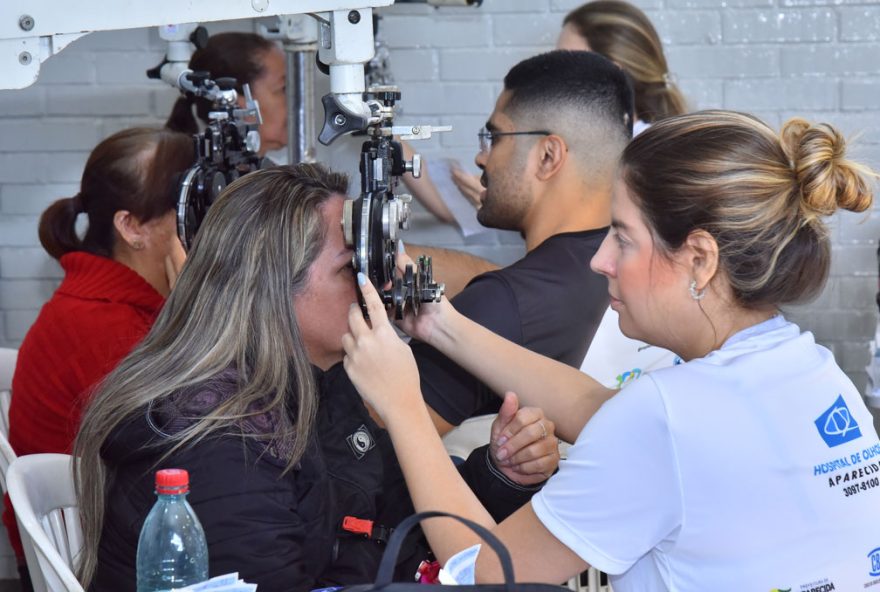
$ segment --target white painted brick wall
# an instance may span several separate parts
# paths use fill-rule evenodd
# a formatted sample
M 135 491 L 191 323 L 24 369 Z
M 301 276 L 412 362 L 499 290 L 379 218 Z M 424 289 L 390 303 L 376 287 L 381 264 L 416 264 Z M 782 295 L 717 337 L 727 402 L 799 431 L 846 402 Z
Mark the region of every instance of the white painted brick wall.
M 688 10 L 676 10 L 666 9 L 646 11 L 657 29 L 664 44 L 669 45 L 708 44 L 713 45 L 719 43 L 722 38 L 722 12 L 716 11 L 702 10 L 698 11 Z
M 836 45 L 801 45 L 781 48 L 781 55 L 782 75 L 787 76 L 807 75 L 828 76 L 835 76 L 849 74 L 875 74 L 880 73 L 880 62 L 876 59 L 880 52 L 880 44 L 853 44 Z
M 665 43 L 672 72 L 695 108 L 736 108 L 756 113 L 774 126 L 794 115 L 836 123 L 849 135 L 860 135 L 854 151 L 880 169 L 880 2 L 876 0 L 636 0 L 653 18 Z M 0 345 L 17 346 L 60 274 L 56 264 L 40 251 L 36 235 L 37 216 L 54 198 L 74 194 L 88 151 L 99 139 L 127 126 L 162 123 L 176 94 L 143 76 L 144 69 L 157 63 L 164 49 L 153 29 L 90 34 L 45 64 L 37 85 L 23 91 L 0 91 Z M 476 143 L 475 133 L 491 109 L 505 71 L 518 60 L 553 46 L 564 14 L 583 0 L 485 0 L 481 9 L 435 9 L 420 5 L 397 5 L 383 12 L 382 36 L 389 45 L 393 70 L 404 94 L 402 122 L 453 123 L 456 131 L 418 146 L 427 157 L 451 156 L 470 164 Z M 815 304 L 794 308 L 790 315 L 829 346 L 860 388 L 865 382 L 866 344 L 873 334 L 876 318 L 877 238 L 880 233 L 880 207 L 865 215 L 840 215 L 832 221 L 834 254 L 831 282 Z M 464 248 L 504 263 L 520 256 L 522 245 L 514 233 L 489 234 L 463 240 L 455 230 L 432 223 L 425 215 L 418 215 L 412 240 Z M 321 152 L 336 164 L 354 170 L 354 142 Z M 211 30 L 254 30 L 254 22 L 211 25 Z
M 798 113 L 839 124 L 849 134 L 860 133 L 858 154 L 880 167 L 880 5 L 874 0 L 636 0 L 654 20 L 667 47 L 671 69 L 693 106 L 700 108 L 724 107 L 752 111 L 774 125 Z M 44 64 L 39 83 L 24 91 L 0 91 L 0 309 L 2 345 L 17 345 L 44 295 L 59 277 L 58 267 L 39 249 L 35 230 L 38 215 L 54 198 L 74 194 L 88 152 L 98 140 L 126 126 L 161 123 L 176 97 L 172 91 L 143 78 L 143 70 L 159 61 L 164 48 L 153 29 L 90 34 Z M 469 164 L 473 159 L 474 134 L 491 109 L 505 71 L 517 61 L 553 45 L 563 15 L 582 0 L 485 0 L 481 9 L 434 9 L 419 5 L 398 5 L 384 11 L 382 36 L 392 50 L 392 67 L 404 94 L 404 120 L 454 125 L 454 132 L 419 146 L 426 157 L 451 156 Z M 841 216 L 834 230 L 835 260 L 831 287 L 816 306 L 803 309 L 804 325 L 821 327 L 822 338 L 844 357 L 859 350 L 869 328 L 854 331 L 854 322 L 872 318 L 876 270 L 874 249 L 880 226 L 875 213 L 864 216 Z M 502 233 L 463 240 L 458 234 L 419 215 L 413 238 L 449 246 L 463 246 L 503 262 L 516 258 L 522 250 L 515 236 Z M 821 320 L 811 310 L 862 312 L 848 324 Z M 213 24 L 212 30 L 254 30 L 254 22 Z M 330 160 L 347 164 L 351 148 L 325 152 Z M 858 364 L 844 364 L 856 373 Z
M 683 81 L 687 79 L 722 79 L 733 78 L 760 79 L 779 76 L 779 56 L 778 49 L 774 47 L 741 45 L 735 46 L 691 46 L 678 46 L 670 45 L 667 51 L 667 56 L 673 74 Z
M 766 42 L 830 42 L 835 38 L 837 17 L 833 9 L 809 9 L 780 11 L 776 10 L 763 10 L 759 11 L 745 10 L 730 11 L 725 14 L 723 34 L 725 42 L 747 43 Z
M 783 101 L 791 109 L 814 110 L 833 110 L 837 109 L 839 82 L 827 79 L 774 79 L 770 80 L 745 80 L 725 81 L 724 90 L 724 107 L 744 111 L 756 110 L 771 111 Z
M 861 134 L 860 145 L 853 150 L 872 164 L 880 167 L 880 108 L 876 99 L 880 85 L 880 26 L 880 5 L 876 2 L 752 0 L 643 0 L 636 2 L 652 17 L 667 47 L 672 71 L 695 108 L 733 108 L 754 112 L 775 127 L 789 117 L 802 113 L 808 117 L 840 124 L 848 134 Z M 396 50 L 432 51 L 440 68 L 427 75 L 431 62 L 420 53 L 421 62 L 411 66 L 405 56 L 400 68 L 392 53 L 392 65 L 403 92 L 407 118 L 434 116 L 456 128 L 452 133 L 423 146 L 425 155 L 453 155 L 467 163 L 473 158 L 474 132 L 488 113 L 477 108 L 482 101 L 492 101 L 507 68 L 521 57 L 553 45 L 564 13 L 580 4 L 582 0 L 552 0 L 548 3 L 510 2 L 499 0 L 483 4 L 480 23 L 468 30 L 490 28 L 491 36 L 446 41 L 450 22 L 460 28 L 461 17 L 474 14 L 463 9 L 443 13 L 419 6 L 395 6 L 383 29 Z M 790 313 L 831 348 L 860 387 L 865 382 L 866 342 L 872 337 L 875 317 L 874 293 L 877 283 L 875 243 L 880 227 L 875 214 L 847 215 L 832 221 L 835 260 L 830 283 L 819 299 L 810 306 L 794 308 Z M 497 239 L 497 245 L 466 241 L 421 219 L 416 232 L 429 241 L 452 246 L 464 244 L 472 251 L 502 260 L 517 254 L 508 235 Z M 473 85 L 472 104 L 445 101 L 455 96 L 463 97 L 460 84 Z M 431 17 L 434 28 L 419 34 L 409 29 Z M 485 98 L 486 89 L 492 89 L 492 97 Z M 404 31 L 391 30 L 398 26 L 408 28 Z

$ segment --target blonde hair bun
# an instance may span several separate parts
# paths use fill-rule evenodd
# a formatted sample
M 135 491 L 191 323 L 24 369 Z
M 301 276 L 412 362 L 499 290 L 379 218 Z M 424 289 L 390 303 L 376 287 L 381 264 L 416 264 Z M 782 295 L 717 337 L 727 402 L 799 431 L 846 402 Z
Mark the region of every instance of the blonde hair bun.
M 831 125 L 825 123 L 811 124 L 802 118 L 794 118 L 784 124 L 780 136 L 781 145 L 790 163 L 801 192 L 800 207 L 807 221 L 818 217 L 831 215 L 839 208 L 861 213 L 871 206 L 873 189 L 867 178 L 876 176 L 869 168 L 846 159 L 846 141 L 841 133 Z

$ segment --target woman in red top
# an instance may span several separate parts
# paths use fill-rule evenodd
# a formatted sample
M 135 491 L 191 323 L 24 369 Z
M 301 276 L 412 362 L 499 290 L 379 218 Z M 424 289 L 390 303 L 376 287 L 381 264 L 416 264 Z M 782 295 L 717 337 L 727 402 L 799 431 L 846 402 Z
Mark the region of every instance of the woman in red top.
M 191 137 L 164 129 L 135 128 L 122 131 L 102 141 L 89 156 L 82 178 L 80 194 L 54 202 L 42 215 L 39 226 L 39 238 L 46 251 L 60 263 L 65 273 L 63 281 L 43 308 L 21 345 L 13 379 L 9 440 L 17 455 L 51 452 L 69 453 L 78 428 L 83 405 L 93 388 L 146 335 L 169 292 L 176 273 L 185 256 L 176 232 L 174 177 L 194 163 Z M 4 520 L 21 566 L 25 563 L 8 497 Z M 82 239 L 76 232 L 78 215 L 85 214 L 88 224 Z

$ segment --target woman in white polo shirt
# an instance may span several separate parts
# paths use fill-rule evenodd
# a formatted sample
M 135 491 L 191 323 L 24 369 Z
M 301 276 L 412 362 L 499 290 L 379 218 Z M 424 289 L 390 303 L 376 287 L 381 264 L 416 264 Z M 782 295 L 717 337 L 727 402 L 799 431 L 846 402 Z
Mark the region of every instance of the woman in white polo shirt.
M 780 315 L 779 306 L 807 299 L 822 290 L 832 256 L 823 218 L 840 208 L 861 212 L 872 205 L 867 170 L 845 159 L 845 141 L 833 127 L 791 120 L 779 135 L 754 117 L 716 110 L 662 120 L 633 141 L 624 153 L 613 200 L 612 228 L 591 266 L 608 277 L 611 300 L 624 334 L 674 351 L 685 363 L 649 373 L 602 404 L 611 393 L 583 374 L 509 344 L 458 315 L 447 302 L 423 308 L 404 328 L 444 352 L 499 392 L 516 391 L 525 404 L 542 406 L 563 438 L 577 438 L 567 460 L 534 500 L 497 527 L 457 478 L 419 400 L 419 380 L 408 350 L 396 337 L 370 284 L 361 287 L 371 307 L 372 328 L 352 309 L 345 366 L 360 391 L 382 417 L 392 436 L 417 510 L 444 509 L 492 526 L 511 552 L 518 580 L 560 582 L 591 564 L 612 575 L 615 592 L 651 590 L 862 590 L 880 581 L 880 442 L 860 395 L 827 350 Z M 477 540 L 452 520 L 431 520 L 424 525 L 433 550 L 444 561 Z M 490 553 L 480 553 L 476 565 L 477 580 L 500 580 L 499 565 Z M 505 448 L 506 429 L 494 440 L 499 449 Z

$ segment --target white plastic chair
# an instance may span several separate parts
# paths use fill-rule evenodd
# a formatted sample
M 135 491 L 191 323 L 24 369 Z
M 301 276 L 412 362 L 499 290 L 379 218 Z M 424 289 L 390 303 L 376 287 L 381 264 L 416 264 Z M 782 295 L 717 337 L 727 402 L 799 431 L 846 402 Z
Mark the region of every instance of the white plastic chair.
M 572 578 L 567 582 L 567 587 L 574 592 L 613 592 L 610 584 L 601 584 L 601 573 L 595 568 L 591 567 L 588 571 Z
M 17 360 L 18 350 L 7 348 L 0 348 L 0 433 L 7 438 L 9 430 L 9 408 L 11 401 L 11 392 L 12 378 Z
M 478 416 L 466 420 L 446 434 L 443 438 L 445 448 L 450 456 L 466 460 L 473 450 L 488 443 L 491 435 L 491 425 L 495 418 L 495 414 L 490 415 Z
M 4 494 L 8 492 L 7 481 L 7 475 L 10 465 L 16 460 L 17 456 L 3 433 L 0 433 L 0 485 Z
M 0 487 L 4 494 L 8 492 L 6 478 L 8 469 L 17 456 L 8 441 L 9 422 L 8 417 L 11 400 L 11 384 L 17 358 L 18 350 L 7 348 L 0 348 Z M 0 572 L 5 577 L 14 577 L 16 572 L 16 559 L 7 535 L 5 528 L 0 527 Z
M 8 441 L 9 422 L 8 417 L 9 407 L 11 400 L 11 389 L 12 379 L 17 358 L 18 350 L 7 348 L 0 348 L 0 483 L 3 493 L 7 492 L 6 476 L 9 467 L 17 456 Z
M 35 454 L 20 457 L 11 464 L 7 476 L 9 494 L 18 520 L 27 562 L 35 592 L 85 592 L 73 573 L 82 545 L 82 533 L 72 473 L 72 456 L 60 454 Z

